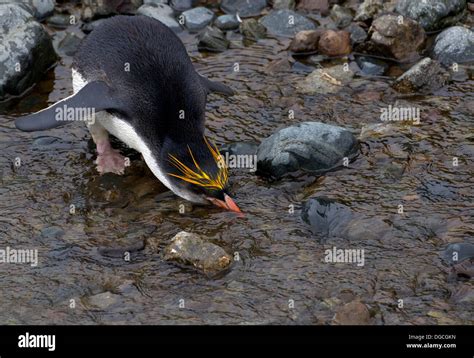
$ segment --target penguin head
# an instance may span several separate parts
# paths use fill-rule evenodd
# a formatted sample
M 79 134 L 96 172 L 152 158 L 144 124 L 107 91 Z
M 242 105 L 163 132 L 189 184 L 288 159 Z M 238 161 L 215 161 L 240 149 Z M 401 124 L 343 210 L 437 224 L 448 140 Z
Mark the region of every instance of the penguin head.
M 241 212 L 239 208 L 228 194 L 228 171 L 223 158 L 215 145 L 211 145 L 209 141 L 205 138 L 202 140 L 184 143 L 181 145 L 176 144 L 165 151 L 167 155 L 163 163 L 172 187 L 172 191 L 178 195 L 190 201 L 205 204 L 212 204 L 224 209 L 236 212 Z

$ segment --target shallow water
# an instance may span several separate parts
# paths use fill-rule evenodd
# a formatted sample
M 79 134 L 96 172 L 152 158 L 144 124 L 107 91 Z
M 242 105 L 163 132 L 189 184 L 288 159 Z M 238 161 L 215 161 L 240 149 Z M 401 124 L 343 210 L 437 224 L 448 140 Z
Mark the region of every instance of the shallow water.
M 3 105 L 0 120 L 1 181 L 0 190 L 0 239 L 3 246 L 38 249 L 39 263 L 37 267 L 20 264 L 0 264 L 0 324 L 84 324 L 91 323 L 114 324 L 126 323 L 161 324 L 324 324 L 331 323 L 335 313 L 344 303 L 359 299 L 369 306 L 373 324 L 473 324 L 473 301 L 460 302 L 451 298 L 461 283 L 447 281 L 448 270 L 439 255 L 449 242 L 474 242 L 472 156 L 474 152 L 472 122 L 474 97 L 472 80 L 452 84 L 437 95 L 422 97 L 397 96 L 389 87 L 386 79 L 359 79 L 336 94 L 311 96 L 299 93 L 295 86 L 307 75 L 282 64 L 275 69 L 275 62 L 287 58 L 287 40 L 268 39 L 255 43 L 244 43 L 236 36 L 231 49 L 221 54 L 198 53 L 194 36 L 182 34 L 182 38 L 199 73 L 228 84 L 238 93 L 233 98 L 209 95 L 207 118 L 208 135 L 221 145 L 228 142 L 259 141 L 280 128 L 303 121 L 320 121 L 350 128 L 357 136 L 365 127 L 361 142 L 361 154 L 347 167 L 318 178 L 306 173 L 271 183 L 244 169 L 231 169 L 231 182 L 236 201 L 246 215 L 242 218 L 220 210 L 196 206 L 181 215 L 178 210 L 183 201 L 165 189 L 151 174 L 137 155 L 123 177 L 112 175 L 99 176 L 94 167 L 94 147 L 84 125 L 72 124 L 46 132 L 22 133 L 14 128 L 13 119 L 16 114 L 38 110 L 72 93 L 69 65 L 71 58 L 63 58 L 26 97 Z M 199 233 L 241 258 L 226 275 L 213 279 L 163 261 L 158 254 L 142 251 L 133 253 L 130 261 L 102 255 L 99 248 L 128 247 L 149 236 L 160 238 L 162 248 L 181 230 Z M 382 238 L 363 234 L 354 240 L 317 237 L 300 218 L 300 203 L 313 196 L 327 196 L 348 205 L 354 212 L 385 222 L 390 228 Z M 380 122 L 380 108 L 391 105 L 420 107 L 421 124 Z M 365 249 L 365 265 L 324 263 L 325 249 L 339 247 Z M 108 307 L 96 308 L 88 297 L 108 291 L 115 293 Z M 295 110 L 295 119 L 289 119 L 288 110 Z M 404 214 L 397 213 L 399 203 L 404 205 Z M 21 166 L 15 166 L 15 158 L 21 158 Z M 453 166 L 453 157 L 458 157 L 459 165 Z M 75 214 L 70 213 L 70 204 L 75 205 Z M 234 63 L 239 63 L 239 72 L 234 71 Z M 366 131 L 370 125 L 377 125 L 373 131 Z M 294 308 L 289 308 L 289 300 L 294 300 Z M 465 282 L 469 290 L 473 289 L 472 283 Z M 397 306 L 403 298 L 403 309 Z

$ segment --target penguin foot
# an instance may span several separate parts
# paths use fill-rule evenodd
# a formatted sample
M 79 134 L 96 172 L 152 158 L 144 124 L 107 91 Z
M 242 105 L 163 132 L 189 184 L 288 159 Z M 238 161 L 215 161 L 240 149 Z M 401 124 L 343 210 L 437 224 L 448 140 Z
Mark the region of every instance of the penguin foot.
M 123 175 L 127 164 L 127 158 L 121 155 L 118 150 L 110 149 L 98 155 L 98 156 L 95 162 L 97 165 L 97 170 L 101 175 L 107 173 L 114 173 L 119 175 Z

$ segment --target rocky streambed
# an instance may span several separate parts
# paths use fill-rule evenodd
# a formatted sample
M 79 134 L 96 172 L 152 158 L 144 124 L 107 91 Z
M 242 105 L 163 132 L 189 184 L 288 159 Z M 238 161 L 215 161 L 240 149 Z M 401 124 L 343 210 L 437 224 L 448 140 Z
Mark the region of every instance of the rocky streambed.
M 33 249 L 38 251 L 38 265 L 0 262 L 1 322 L 5 324 L 34 323 L 129 323 L 414 324 L 473 324 L 473 267 L 472 123 L 474 42 L 472 29 L 474 5 L 463 0 L 397 1 L 253 1 L 223 0 L 219 2 L 131 0 L 119 3 L 32 1 L 32 5 L 0 4 L 0 164 L 0 249 Z M 237 93 L 232 97 L 209 96 L 207 119 L 208 134 L 220 145 L 230 167 L 232 191 L 245 216 L 241 216 L 184 202 L 165 189 L 148 170 L 138 154 L 115 142 L 133 161 L 124 176 L 98 175 L 93 165 L 94 147 L 85 126 L 71 125 L 45 132 L 20 133 L 12 126 L 15 115 L 37 111 L 72 93 L 70 64 L 81 39 L 114 14 L 153 16 L 174 30 L 184 42 L 199 74 L 229 84 Z

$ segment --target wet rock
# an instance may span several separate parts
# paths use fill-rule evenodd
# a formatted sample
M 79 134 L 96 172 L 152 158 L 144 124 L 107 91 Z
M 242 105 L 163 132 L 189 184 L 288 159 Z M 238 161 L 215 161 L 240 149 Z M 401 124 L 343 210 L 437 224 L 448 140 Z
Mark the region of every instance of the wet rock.
M 388 68 L 388 64 L 383 61 L 373 58 L 361 56 L 356 59 L 356 61 L 361 70 L 361 71 L 364 75 L 373 76 L 382 76 Z
M 369 30 L 369 42 L 360 45 L 360 48 L 356 49 L 363 52 L 386 57 L 391 57 L 400 61 L 411 61 L 419 58 L 418 52 L 422 47 L 425 41 L 426 36 L 422 27 L 417 23 L 409 18 L 405 18 L 402 24 L 399 24 L 398 17 L 394 15 L 383 15 L 374 20 Z
M 42 150 L 51 150 L 70 149 L 71 145 L 68 143 L 64 142 L 61 138 L 49 136 L 41 136 L 34 139 L 31 145 L 34 148 Z
M 238 13 L 241 18 L 249 17 L 258 16 L 261 12 L 267 5 L 267 0 L 254 0 L 250 1 L 246 0 L 222 0 L 221 5 L 221 9 L 226 13 L 230 14 L 234 14 Z
M 144 0 L 143 3 L 144 4 L 152 5 L 156 5 L 163 4 L 168 5 L 169 1 L 167 0 Z
M 287 173 L 293 172 L 301 169 L 315 173 L 321 173 L 341 165 L 344 157 L 349 156 L 356 152 L 357 142 L 352 133 L 342 127 L 334 126 L 318 122 L 304 122 L 280 130 L 262 141 L 258 148 L 257 154 L 258 162 L 257 166 L 259 175 L 269 176 L 275 178 L 280 178 Z
M 322 94 L 338 92 L 342 87 L 350 82 L 354 75 L 351 69 L 346 67 L 342 64 L 327 68 L 317 69 L 307 76 L 304 80 L 297 84 L 298 88 L 300 88 L 303 93 L 312 94 L 318 93 Z
M 337 4 L 335 4 L 331 10 L 330 15 L 331 18 L 335 23 L 338 28 L 344 28 L 350 25 L 352 21 L 353 17 L 351 10 L 345 7 L 343 7 Z
M 214 17 L 213 11 L 208 9 L 204 7 L 198 7 L 191 9 L 184 12 L 181 14 L 184 16 L 186 28 L 191 32 L 196 32 L 204 28 L 213 21 Z
M 121 1 L 111 0 L 103 0 L 99 1 L 95 0 L 82 0 L 82 9 L 81 16 L 84 21 L 90 21 L 97 18 L 102 17 L 108 16 L 116 14 L 131 14 L 136 12 L 139 7 L 143 4 L 143 0 L 125 0 Z
M 295 0 L 273 0 L 273 5 L 271 6 L 275 9 L 289 9 L 293 10 L 295 7 Z
M 13 3 L 21 3 L 33 14 L 35 18 L 41 21 L 50 16 L 54 13 L 54 8 L 57 3 L 53 0 L 33 0 L 29 1 L 10 1 Z
M 297 33 L 295 37 L 290 44 L 289 50 L 296 53 L 309 53 L 316 52 L 318 48 L 318 43 L 323 31 L 319 30 L 309 30 L 305 31 L 301 31 Z
M 231 255 L 227 254 L 222 248 L 214 244 L 202 240 L 198 235 L 182 231 L 175 236 L 167 247 L 165 247 L 163 256 L 164 260 L 178 263 L 179 264 L 187 266 L 191 266 L 204 273 L 211 276 L 219 273 L 229 268 L 233 260 Z
M 465 260 L 474 259 L 474 244 L 468 243 L 454 243 L 447 246 L 445 250 L 441 253 L 441 257 L 449 264 L 452 265 L 459 264 Z
M 341 325 L 366 325 L 370 324 L 370 313 L 366 305 L 359 301 L 352 301 L 339 308 L 336 313 L 334 318 L 334 322 Z
M 217 18 L 214 24 L 216 27 L 223 31 L 226 31 L 238 29 L 240 25 L 241 20 L 236 15 L 232 15 L 226 14 L 228 15 L 222 15 Z
M 0 4 L 0 100 L 10 95 L 18 95 L 22 93 L 41 78 L 49 67 L 53 65 L 57 58 L 52 45 L 51 39 L 42 26 L 32 18 L 32 14 L 26 10 L 22 5 L 16 4 Z
M 267 31 L 265 27 L 256 20 L 254 19 L 246 19 L 241 22 L 240 27 L 240 31 L 244 37 L 249 38 L 247 39 L 257 40 L 266 37 L 266 35 Z
M 85 33 L 87 34 L 93 31 L 94 30 L 104 22 L 108 20 L 104 18 L 102 19 L 100 19 L 82 24 L 81 26 L 81 30 Z
M 299 32 L 305 30 L 314 30 L 316 27 L 314 23 L 307 18 L 291 10 L 273 10 L 267 15 L 261 18 L 259 21 L 262 25 L 266 27 L 268 33 L 273 35 L 285 37 L 291 37 L 295 36 Z
M 319 52 L 324 55 L 333 57 L 336 56 L 342 56 L 350 54 L 351 52 L 350 34 L 345 31 L 340 31 L 326 30 L 321 36 L 319 40 L 318 47 Z
M 474 32 L 469 29 L 460 26 L 456 26 L 447 29 L 442 32 L 436 37 L 433 52 L 434 58 L 446 66 L 450 66 L 454 63 L 462 63 L 474 61 Z
M 329 9 L 329 5 L 328 0 L 300 0 L 298 3 L 297 9 L 300 10 L 311 12 L 319 12 L 324 15 L 327 15 Z
M 61 227 L 57 226 L 52 226 L 44 228 L 41 232 L 41 237 L 45 239 L 59 239 L 63 237 L 65 233 L 63 229 Z
M 58 29 L 64 29 L 71 25 L 71 16 L 69 15 L 61 14 L 57 14 L 48 18 L 46 22 L 48 26 Z
M 190 9 L 199 1 L 193 0 L 170 0 L 169 3 L 169 4 L 175 11 L 180 12 L 182 12 Z
M 142 15 L 151 17 L 160 21 L 167 26 L 176 33 L 183 31 L 181 27 L 174 17 L 174 13 L 172 8 L 166 5 L 152 6 L 154 5 L 142 5 L 137 11 L 137 15 Z
M 120 300 L 120 295 L 115 294 L 107 291 L 93 296 L 88 297 L 88 304 L 98 309 L 104 310 L 108 308 L 116 303 Z
M 400 0 L 397 4 L 396 11 L 402 15 L 410 18 L 416 21 L 427 31 L 435 31 L 452 25 L 461 20 L 464 15 L 465 17 L 466 1 L 464 0 L 431 0 L 427 1 L 411 0 Z
M 200 34 L 198 38 L 198 50 L 204 50 L 214 52 L 222 52 L 229 48 L 230 41 L 226 39 L 225 34 L 220 30 L 216 28 L 210 27 L 208 26 L 203 33 Z
M 381 0 L 366 0 L 361 4 L 360 4 L 355 16 L 354 20 L 357 21 L 366 21 L 372 19 L 372 18 L 383 10 L 383 1 Z
M 71 32 L 67 32 L 65 37 L 60 42 L 58 46 L 58 52 L 64 54 L 68 56 L 73 56 L 77 50 L 82 40 L 82 39 L 75 34 Z
M 395 89 L 399 92 L 404 93 L 418 92 L 421 93 L 430 93 L 435 91 L 444 86 L 447 82 L 449 78 L 449 74 L 441 66 L 438 62 L 429 58 L 424 58 L 406 72 L 396 79 L 392 86 Z
M 220 148 L 221 155 L 225 155 L 225 153 L 229 153 L 229 155 L 255 155 L 257 151 L 258 147 L 258 143 L 242 142 L 238 142 L 234 143 L 230 143 L 225 145 Z
M 356 44 L 364 42 L 367 38 L 367 32 L 360 26 L 356 24 L 351 24 L 350 26 L 345 29 L 350 33 L 350 36 L 352 44 Z

